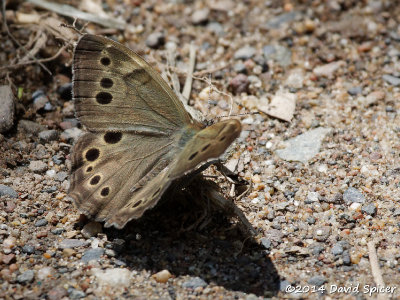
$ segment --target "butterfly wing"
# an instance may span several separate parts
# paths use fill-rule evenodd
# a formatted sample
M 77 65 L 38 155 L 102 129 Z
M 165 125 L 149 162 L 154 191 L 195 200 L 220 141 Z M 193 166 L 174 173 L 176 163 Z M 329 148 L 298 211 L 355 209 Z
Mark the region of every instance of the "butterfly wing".
M 79 41 L 75 49 L 73 67 L 73 93 L 77 116 L 89 131 L 128 131 L 158 133 L 163 134 L 172 132 L 190 122 L 191 118 L 177 97 L 160 75 L 137 54 L 128 48 L 107 38 L 91 35 L 84 35 Z
M 105 226 L 124 227 L 129 220 L 138 218 L 148 209 L 154 206 L 173 180 L 189 172 L 208 160 L 220 156 L 240 132 L 240 122 L 233 120 L 221 122 L 202 130 L 203 126 L 192 120 L 177 97 L 160 75 L 133 51 L 109 39 L 91 35 L 86 35 L 81 38 L 76 47 L 74 57 L 74 97 L 77 116 L 90 132 L 80 138 L 74 147 L 72 155 L 72 173 L 69 193 L 81 211 L 98 221 L 106 221 Z
M 145 210 L 154 206 L 158 201 L 165 190 L 166 190 L 173 180 L 193 171 L 208 161 L 219 157 L 239 135 L 241 130 L 241 123 L 237 120 L 231 119 L 213 125 L 201 130 L 194 129 L 189 126 L 182 131 L 179 141 L 176 141 L 173 153 L 176 153 L 169 163 L 169 167 L 161 171 L 155 178 L 150 181 L 127 202 L 125 206 L 120 209 L 106 222 L 106 226 L 113 225 L 118 228 L 122 228 L 129 220 L 139 218 Z
M 105 133 L 88 133 L 81 137 L 74 147 L 72 157 L 72 168 L 71 183 L 69 195 L 73 198 L 80 210 L 90 217 L 98 221 L 107 221 L 126 206 L 131 205 L 135 211 L 132 217 L 140 217 L 145 210 L 152 207 L 148 201 L 139 202 L 135 200 L 143 191 L 143 187 L 151 187 L 156 190 L 159 186 L 154 184 L 154 179 L 164 170 L 171 160 L 171 153 L 174 149 L 174 142 L 164 137 L 152 137 L 122 132 L 109 132 Z M 128 219 L 124 219 L 114 225 L 121 229 Z M 160 185 L 160 195 L 164 188 Z

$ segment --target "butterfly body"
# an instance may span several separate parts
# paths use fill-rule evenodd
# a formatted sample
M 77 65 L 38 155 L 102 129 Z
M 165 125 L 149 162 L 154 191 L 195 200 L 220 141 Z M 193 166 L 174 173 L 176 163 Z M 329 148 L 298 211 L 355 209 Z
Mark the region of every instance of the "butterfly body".
M 148 209 L 153 207 L 173 181 L 195 170 L 207 162 L 220 156 L 241 132 L 240 121 L 232 119 L 220 122 L 208 127 L 193 119 L 175 94 L 159 74 L 134 52 L 120 44 L 106 38 L 92 35 L 84 35 L 79 41 L 75 49 L 73 69 L 73 93 L 77 116 L 88 132 L 80 138 L 73 148 L 71 180 L 69 194 L 81 211 L 97 221 L 106 221 L 105 226 L 124 227 L 129 220 L 139 218 Z

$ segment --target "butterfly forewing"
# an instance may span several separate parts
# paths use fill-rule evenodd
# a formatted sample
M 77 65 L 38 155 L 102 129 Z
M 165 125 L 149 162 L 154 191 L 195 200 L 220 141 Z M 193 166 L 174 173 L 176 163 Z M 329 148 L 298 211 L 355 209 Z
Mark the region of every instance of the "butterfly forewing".
M 75 49 L 73 69 L 74 73 L 73 82 L 74 87 L 73 92 L 77 116 L 84 125 L 91 131 L 114 130 L 144 132 L 148 132 L 157 134 L 170 133 L 188 123 L 190 119 L 182 104 L 158 73 L 153 70 L 144 60 L 131 50 L 109 39 L 91 35 L 84 35 L 79 41 Z

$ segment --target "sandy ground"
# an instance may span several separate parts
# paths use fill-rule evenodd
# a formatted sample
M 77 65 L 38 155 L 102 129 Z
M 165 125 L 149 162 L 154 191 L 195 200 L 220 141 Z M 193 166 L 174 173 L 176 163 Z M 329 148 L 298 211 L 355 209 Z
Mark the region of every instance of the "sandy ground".
M 310 2 L 246 1 L 240 4 L 229 0 L 204 2 L 200 1 L 140 1 L 108 2 L 102 8 L 111 16 L 118 17 L 129 24 L 129 30 L 112 29 L 89 23 L 86 32 L 111 36 L 137 51 L 159 70 L 166 73 L 166 49 L 175 49 L 177 65 L 170 73 L 177 73 L 183 85 L 188 62 L 191 41 L 197 46 L 195 77 L 212 75 L 213 87 L 233 96 L 209 91 L 208 80 L 194 80 L 190 102 L 210 120 L 227 115 L 232 107 L 234 113 L 264 112 L 240 116 L 244 130 L 230 151 L 225 163 L 245 185 L 232 189 L 232 183 L 214 169 L 206 171 L 221 188 L 221 193 L 241 209 L 258 234 L 250 239 L 241 230 L 237 219 L 201 203 L 208 201 L 201 191 L 205 179 L 197 179 L 182 192 L 174 185 L 162 203 L 139 220 L 129 223 L 123 230 L 107 229 L 82 217 L 68 198 L 71 147 L 83 129 L 74 117 L 74 107 L 71 97 L 71 76 L 72 44 L 78 35 L 66 28 L 72 38 L 58 36 L 44 20 L 71 21 L 27 3 L 6 3 L 8 31 L 38 59 L 50 57 L 62 49 L 57 58 L 43 64 L 52 74 L 36 63 L 24 63 L 25 52 L 3 30 L 0 44 L 1 82 L 4 86 L 0 113 L 6 116 L 0 124 L 0 299 L 260 299 L 264 298 L 353 299 L 400 298 L 400 205 L 400 145 L 400 7 L 398 1 L 314 1 Z M 25 16 L 41 15 L 41 20 L 21 19 L 21 12 Z M 10 115 L 10 103 L 15 102 L 15 116 Z M 15 97 L 5 96 L 10 89 Z M 251 190 L 239 197 L 251 185 Z

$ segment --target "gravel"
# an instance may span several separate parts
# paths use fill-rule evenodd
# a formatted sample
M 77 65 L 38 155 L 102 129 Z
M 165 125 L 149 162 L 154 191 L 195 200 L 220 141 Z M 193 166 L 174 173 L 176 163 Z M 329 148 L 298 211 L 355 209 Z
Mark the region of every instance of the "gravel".
M 31 299 L 153 299 L 311 299 L 376 298 L 382 295 L 338 292 L 324 295 L 311 292 L 289 293 L 290 287 L 331 286 L 375 286 L 367 243 L 374 241 L 380 270 L 386 287 L 397 287 L 396 292 L 383 295 L 395 299 L 400 299 L 399 278 L 399 157 L 400 107 L 398 21 L 400 7 L 389 1 L 317 1 L 311 5 L 303 1 L 251 1 L 245 5 L 231 0 L 223 1 L 135 1 L 134 6 L 125 1 L 110 1 L 102 8 L 108 16 L 126 20 L 128 25 L 124 31 L 92 24 L 86 29 L 125 43 L 140 54 L 166 78 L 176 75 L 182 86 L 187 76 L 191 42 L 196 48 L 196 61 L 189 103 L 199 109 L 210 123 L 219 122 L 221 117 L 230 115 L 242 121 L 242 133 L 225 155 L 228 167 L 236 175 L 221 174 L 213 167 L 205 170 L 206 180 L 195 176 L 182 191 L 174 181 L 163 200 L 137 220 L 128 223 L 124 229 L 104 228 L 104 223 L 82 217 L 68 196 L 72 151 L 75 141 L 85 132 L 85 126 L 75 118 L 74 102 L 71 98 L 72 77 L 70 48 L 55 56 L 63 43 L 51 30 L 43 31 L 46 41 L 45 46 L 29 39 L 41 33 L 40 28 L 13 20 L 15 14 L 37 13 L 39 7 L 18 2 L 6 7 L 7 16 L 11 34 L 54 74 L 49 77 L 40 65 L 27 63 L 20 48 L 6 35 L 0 41 L 0 65 L 8 67 L 0 71 L 2 82 L 12 87 L 16 108 L 12 127 L 0 135 L 0 298 Z M 242 211 L 257 233 L 254 241 L 246 235 L 246 226 L 226 209 L 214 207 L 206 187 L 212 180 L 221 194 Z M 166 52 L 175 49 L 176 65 L 169 69 Z M 60 27 L 60 35 L 67 36 L 70 29 Z M 60 15 L 52 15 L 60 22 L 66 22 Z M 133 143 L 127 149 L 137 149 Z M 122 176 L 121 170 L 112 176 Z

